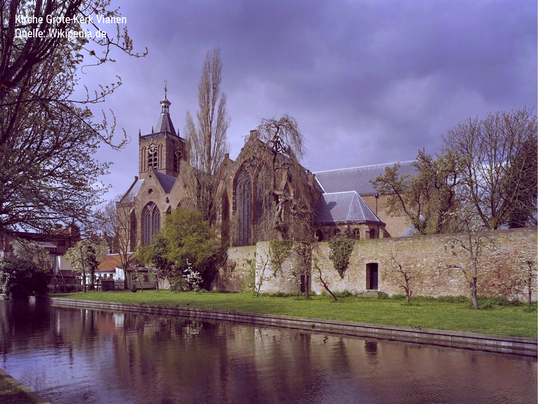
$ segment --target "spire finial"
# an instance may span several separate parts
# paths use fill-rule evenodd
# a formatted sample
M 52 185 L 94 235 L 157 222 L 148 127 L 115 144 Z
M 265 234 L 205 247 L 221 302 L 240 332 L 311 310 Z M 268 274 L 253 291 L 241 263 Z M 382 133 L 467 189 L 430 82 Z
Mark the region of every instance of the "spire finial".
M 165 82 L 165 86 L 164 89 L 165 93 L 165 97 L 163 98 L 167 99 L 167 80 L 163 81 Z

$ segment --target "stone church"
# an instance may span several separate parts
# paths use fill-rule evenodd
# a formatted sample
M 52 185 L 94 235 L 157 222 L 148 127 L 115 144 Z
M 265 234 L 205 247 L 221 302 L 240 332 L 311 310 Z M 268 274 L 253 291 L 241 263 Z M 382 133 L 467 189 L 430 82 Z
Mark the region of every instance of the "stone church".
M 327 240 L 339 234 L 358 239 L 382 238 L 406 235 L 409 225 L 405 218 L 386 215 L 384 204 L 386 196 L 377 194 L 369 181 L 384 173 L 385 164 L 370 166 L 315 172 L 311 172 L 301 167 L 299 173 L 281 172 L 275 182 L 281 195 L 291 195 L 296 200 L 300 200 L 311 218 L 315 235 L 319 241 Z M 139 245 L 147 245 L 164 224 L 165 215 L 180 206 L 195 206 L 196 197 L 194 172 L 189 163 L 187 140 L 182 138 L 174 126 L 170 114 L 170 102 L 166 96 L 160 101 L 161 111 L 156 124 L 148 134 L 139 133 L 139 173 L 117 206 L 130 221 L 130 244 L 132 252 Z M 215 196 L 219 209 L 216 229 L 221 239 L 231 246 L 243 246 L 282 237 L 275 229 L 274 219 L 277 215 L 293 232 L 295 216 L 290 213 L 290 203 L 278 204 L 266 183 L 273 180 L 271 173 L 273 156 L 270 147 L 258 138 L 257 131 L 252 130 L 235 161 L 227 155 L 222 166 L 223 176 Z M 412 162 L 400 162 L 401 169 L 404 174 L 413 172 Z

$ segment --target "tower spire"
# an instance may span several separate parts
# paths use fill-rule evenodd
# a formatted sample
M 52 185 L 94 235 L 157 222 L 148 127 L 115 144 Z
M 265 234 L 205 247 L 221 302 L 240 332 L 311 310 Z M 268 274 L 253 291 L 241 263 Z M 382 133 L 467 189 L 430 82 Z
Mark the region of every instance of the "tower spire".
M 169 100 L 167 98 L 167 80 L 165 80 L 164 94 L 164 98 L 160 103 L 162 108 L 161 111 L 161 115 L 169 115 L 169 107 L 171 104 Z

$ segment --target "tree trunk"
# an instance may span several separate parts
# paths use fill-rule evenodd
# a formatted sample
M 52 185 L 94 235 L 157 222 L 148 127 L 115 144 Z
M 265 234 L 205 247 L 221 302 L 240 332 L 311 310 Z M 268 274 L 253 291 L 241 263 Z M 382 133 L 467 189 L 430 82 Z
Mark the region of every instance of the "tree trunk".
M 470 286 L 471 300 L 473 308 L 478 308 L 477 288 L 477 279 L 476 277 L 472 277 L 469 284 Z

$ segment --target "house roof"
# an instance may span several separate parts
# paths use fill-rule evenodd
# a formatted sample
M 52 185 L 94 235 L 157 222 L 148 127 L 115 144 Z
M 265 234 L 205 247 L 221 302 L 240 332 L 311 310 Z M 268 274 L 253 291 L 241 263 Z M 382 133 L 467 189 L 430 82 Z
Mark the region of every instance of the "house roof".
M 374 213 L 363 200 L 358 193 L 354 191 L 346 192 L 326 193 L 320 196 L 316 209 L 316 223 L 321 224 L 352 223 L 383 223 Z
M 121 260 L 119 254 L 109 254 L 100 262 L 97 268 L 97 271 L 114 271 L 116 267 L 121 268 Z
M 314 172 L 317 179 L 323 190 L 327 193 L 350 191 L 356 191 L 361 195 L 372 195 L 376 192 L 373 186 L 370 182 L 380 175 L 384 174 L 386 167 L 390 167 L 398 163 L 390 163 L 365 166 Z M 415 161 L 405 161 L 400 163 L 400 170 L 403 175 L 414 175 L 417 169 L 411 164 Z

